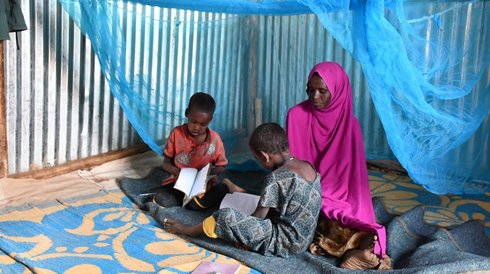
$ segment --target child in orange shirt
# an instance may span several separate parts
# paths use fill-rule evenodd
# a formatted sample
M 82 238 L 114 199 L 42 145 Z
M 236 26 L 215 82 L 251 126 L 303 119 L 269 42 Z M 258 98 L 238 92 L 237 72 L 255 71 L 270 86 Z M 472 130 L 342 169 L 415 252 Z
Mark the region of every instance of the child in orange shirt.
M 185 114 L 188 120 L 185 124 L 175 127 L 171 132 L 168 138 L 164 151 L 163 169 L 171 175 L 163 181 L 164 191 L 156 194 L 153 200 L 158 204 L 166 207 L 182 205 L 184 194 L 173 188 L 175 182 L 179 175 L 181 168 L 188 167 L 200 169 L 211 163 L 210 175 L 218 175 L 225 171 L 225 167 L 228 162 L 225 156 L 225 150 L 219 134 L 207 127 L 213 118 L 216 103 L 212 96 L 208 94 L 200 92 L 193 95 L 190 99 Z M 230 190 L 224 179 L 224 184 L 217 183 L 216 176 L 208 184 L 206 193 L 197 196 L 190 202 L 186 206 L 187 209 L 196 210 L 201 210 L 217 205 Z

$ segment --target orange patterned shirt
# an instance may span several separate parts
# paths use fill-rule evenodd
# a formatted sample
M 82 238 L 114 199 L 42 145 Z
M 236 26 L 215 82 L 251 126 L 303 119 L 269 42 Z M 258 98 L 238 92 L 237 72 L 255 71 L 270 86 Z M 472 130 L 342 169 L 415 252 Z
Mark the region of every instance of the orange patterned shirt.
M 180 169 L 184 167 L 190 167 L 200 169 L 209 163 L 216 166 L 225 166 L 228 162 L 225 156 L 225 150 L 221 139 L 218 133 L 208 128 L 207 129 L 207 135 L 205 141 L 200 144 L 196 144 L 193 138 L 189 132 L 186 124 L 184 124 L 174 128 L 167 139 L 167 142 L 164 151 L 165 156 L 173 159 L 173 164 Z M 165 181 L 165 184 L 173 183 L 175 180 L 171 181 Z

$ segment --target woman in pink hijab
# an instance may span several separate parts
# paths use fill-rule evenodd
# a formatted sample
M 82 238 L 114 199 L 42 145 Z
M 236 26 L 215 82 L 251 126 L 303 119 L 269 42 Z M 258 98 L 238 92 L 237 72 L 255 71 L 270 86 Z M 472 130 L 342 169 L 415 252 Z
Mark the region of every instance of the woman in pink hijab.
M 306 92 L 309 99 L 291 108 L 288 112 L 286 125 L 290 150 L 294 157 L 310 162 L 317 169 L 321 176 L 323 217 L 334 223 L 341 232 L 345 228 L 362 233 L 357 235 L 357 239 L 350 239 L 344 248 L 336 254 L 328 252 L 332 255 L 345 258 L 340 267 L 353 268 L 372 268 L 368 265 L 354 266 L 345 261 L 346 257 L 356 252 L 348 250 L 359 248 L 360 238 L 370 238 L 369 251 L 372 256 L 379 261 L 373 264 L 382 263 L 381 258 L 386 258 L 386 233 L 384 227 L 376 223 L 369 184 L 362 136 L 359 124 L 353 112 L 352 93 L 348 76 L 340 65 L 334 62 L 323 62 L 314 66 L 309 74 Z

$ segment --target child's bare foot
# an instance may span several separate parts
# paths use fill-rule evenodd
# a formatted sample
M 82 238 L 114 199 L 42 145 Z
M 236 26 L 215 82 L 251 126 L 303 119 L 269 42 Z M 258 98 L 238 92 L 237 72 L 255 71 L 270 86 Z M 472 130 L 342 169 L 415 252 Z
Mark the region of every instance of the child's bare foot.
M 246 192 L 246 190 L 240 187 L 235 184 L 230 180 L 226 178 L 225 177 L 222 181 L 222 183 L 226 185 L 229 189 L 230 193 L 237 192 Z
M 322 256 L 326 256 L 327 254 L 327 252 L 321 247 L 316 243 L 311 243 L 309 247 L 309 250 L 312 254 Z
M 356 270 L 375 269 L 391 269 L 391 259 L 387 256 L 383 259 L 381 259 L 373 252 L 375 244 L 377 240 L 377 235 L 369 234 L 362 238 L 359 244 L 357 249 L 353 249 L 349 250 L 344 254 L 343 259 L 341 266 L 343 268 Z
M 354 270 L 363 270 L 376 268 L 380 265 L 380 260 L 377 255 L 376 255 L 369 250 L 365 249 L 351 249 L 344 254 L 342 263 L 339 267 Z
M 368 235 L 362 238 L 359 244 L 358 249 L 364 249 L 368 250 L 373 251 L 375 243 L 376 243 L 377 239 L 377 235 L 371 234 Z
M 175 220 L 165 218 L 163 224 L 165 230 L 172 233 L 177 234 L 182 234 L 195 237 L 200 235 L 203 233 L 202 228 L 202 224 L 199 224 L 195 226 L 190 226 L 182 224 Z

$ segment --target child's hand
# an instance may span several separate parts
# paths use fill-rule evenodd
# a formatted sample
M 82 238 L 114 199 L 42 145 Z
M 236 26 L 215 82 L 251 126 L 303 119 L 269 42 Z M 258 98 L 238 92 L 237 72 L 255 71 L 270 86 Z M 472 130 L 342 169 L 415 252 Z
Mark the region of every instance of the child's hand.
M 218 176 L 214 175 L 208 175 L 206 178 L 206 183 L 210 182 L 214 182 L 213 183 L 217 181 L 212 179 Z

